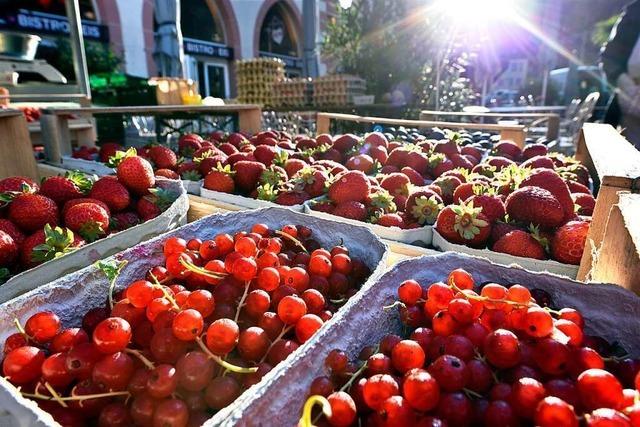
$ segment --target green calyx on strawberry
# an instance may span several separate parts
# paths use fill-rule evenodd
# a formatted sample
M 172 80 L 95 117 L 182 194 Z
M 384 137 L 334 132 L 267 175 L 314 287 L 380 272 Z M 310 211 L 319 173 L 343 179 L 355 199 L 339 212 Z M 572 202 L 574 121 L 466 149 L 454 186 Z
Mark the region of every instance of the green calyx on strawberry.
M 272 164 L 279 166 L 284 167 L 285 164 L 289 157 L 289 155 L 287 151 L 282 150 L 276 154 L 273 160 Z
M 257 197 L 259 200 L 263 200 L 272 202 L 275 201 L 278 195 L 278 191 L 276 187 L 268 183 L 263 184 L 257 187 Z
M 67 228 L 57 227 L 53 228 L 48 224 L 44 226 L 45 239 L 45 243 L 35 246 L 32 252 L 32 260 L 39 263 L 49 261 L 59 257 L 76 249 L 73 245 L 75 237 L 73 231 Z
M 510 165 L 497 172 L 494 177 L 494 180 L 497 184 L 499 188 L 507 188 L 510 192 L 515 190 L 520 187 L 521 183 L 531 174 L 531 170 L 528 168 L 522 168 L 516 165 Z
M 383 213 L 393 213 L 397 211 L 397 207 L 391 195 L 388 191 L 382 189 L 377 191 L 369 196 L 369 206 L 375 211 L 380 211 Z
M 149 190 L 153 197 L 153 203 L 161 210 L 159 211 L 164 211 L 168 209 L 178 197 L 178 194 L 172 191 L 160 188 L 155 188 Z
M 535 224 L 530 224 L 528 229 L 531 235 L 534 239 L 540 243 L 540 244 L 545 250 L 548 254 L 550 251 L 550 244 L 549 239 L 540 233 L 539 226 L 533 225 Z
M 6 268 L 0 268 L 0 285 L 1 285 L 8 281 L 11 276 L 10 271 Z
M 443 209 L 444 205 L 434 196 L 428 197 L 420 196 L 416 198 L 410 213 L 417 221 L 420 225 L 432 225 L 436 222 L 439 212 Z
M 456 215 L 454 227 L 454 230 L 458 232 L 463 239 L 468 240 L 472 240 L 481 233 L 481 228 L 489 227 L 489 222 L 481 218 L 482 208 L 475 208 L 472 202 L 467 205 L 463 202 L 459 205 L 450 206 Z
M 202 179 L 202 175 L 197 171 L 195 170 L 192 170 L 182 173 L 181 178 L 182 180 L 193 181 L 199 181 Z
M 260 185 L 268 184 L 273 187 L 277 187 L 285 181 L 287 180 L 286 172 L 279 167 L 273 165 L 263 172 L 260 177 Z
M 430 168 L 434 168 L 446 160 L 446 156 L 444 154 L 440 153 L 435 153 L 430 156 L 429 157 L 429 164 Z
M 137 150 L 133 147 L 123 151 L 117 151 L 113 156 L 109 158 L 107 164 L 109 167 L 116 168 L 125 158 L 137 156 Z
M 4 206 L 4 205 L 9 203 L 18 196 L 25 193 L 34 194 L 37 192 L 37 189 L 33 187 L 26 183 L 21 183 L 21 191 L 8 191 L 0 193 L 0 207 Z
M 75 184 L 75 185 L 81 193 L 86 195 L 91 189 L 94 183 L 98 178 L 96 175 L 88 175 L 76 170 L 72 171 L 68 171 L 65 175 L 65 179 L 66 178 Z

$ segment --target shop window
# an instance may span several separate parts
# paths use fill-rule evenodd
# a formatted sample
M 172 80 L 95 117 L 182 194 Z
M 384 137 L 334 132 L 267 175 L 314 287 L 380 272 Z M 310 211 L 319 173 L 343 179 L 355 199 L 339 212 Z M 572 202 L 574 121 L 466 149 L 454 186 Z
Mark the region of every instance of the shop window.
M 293 23 L 294 18 L 282 3 L 278 3 L 269 9 L 262 24 L 260 34 L 260 51 L 289 56 L 299 56 L 297 42 L 298 38 Z
M 47 13 L 66 16 L 66 11 L 64 1 L 56 0 L 0 0 L 0 16 L 11 16 L 18 12 L 18 10 L 23 9 L 31 11 Z M 79 3 L 81 18 L 85 20 L 97 20 L 97 16 L 94 7 L 93 0 L 79 0 Z
M 225 39 L 220 17 L 217 11 L 212 11 L 205 0 L 181 0 L 181 26 L 183 37 L 188 38 L 219 43 L 224 43 Z

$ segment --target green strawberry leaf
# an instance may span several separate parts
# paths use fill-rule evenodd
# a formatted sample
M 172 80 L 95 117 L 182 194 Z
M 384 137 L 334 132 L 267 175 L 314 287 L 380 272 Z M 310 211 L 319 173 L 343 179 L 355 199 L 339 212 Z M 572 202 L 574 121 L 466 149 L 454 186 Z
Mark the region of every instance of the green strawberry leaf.
M 130 157 L 136 156 L 137 152 L 135 148 L 132 147 L 125 151 L 116 151 L 115 156 L 110 157 L 107 163 L 108 167 L 116 168 L 125 158 Z
M 198 181 L 202 179 L 202 177 L 198 171 L 192 170 L 190 171 L 184 172 L 181 176 L 182 180 L 194 181 Z
M 65 174 L 65 178 L 69 179 L 70 181 L 74 183 L 83 194 L 87 194 L 91 190 L 93 183 L 97 180 L 97 176 L 95 175 L 90 176 L 79 171 L 75 170 L 73 171 L 69 171 Z
M 109 303 L 111 308 L 113 308 L 113 293 L 117 279 L 119 276 L 123 268 L 127 265 L 127 261 L 123 261 L 117 262 L 113 260 L 109 261 L 100 260 L 94 264 L 99 270 L 103 272 L 109 281 L 110 285 L 109 288 L 108 297 Z
M 73 231 L 67 228 L 57 227 L 53 228 L 48 224 L 44 226 L 45 239 L 45 243 L 35 246 L 32 252 L 31 259 L 36 262 L 44 262 L 52 260 L 76 249 L 72 246 L 75 237 Z
M 178 194 L 172 191 L 158 188 L 148 190 L 150 193 L 155 196 L 153 202 L 162 212 L 169 208 L 178 197 Z
M 272 202 L 276 200 L 278 194 L 278 190 L 272 185 L 267 183 L 257 187 L 257 198 L 260 200 L 270 201 Z

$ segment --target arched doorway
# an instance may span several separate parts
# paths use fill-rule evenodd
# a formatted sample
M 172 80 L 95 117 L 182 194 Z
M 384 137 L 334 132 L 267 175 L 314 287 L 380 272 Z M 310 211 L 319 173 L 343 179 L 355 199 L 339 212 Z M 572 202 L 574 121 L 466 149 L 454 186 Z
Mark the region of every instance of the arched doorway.
M 234 55 L 234 41 L 237 37 L 237 30 L 229 27 L 235 27 L 235 17 L 229 19 L 228 15 L 229 11 L 226 2 L 210 0 L 181 0 L 181 21 L 186 72 L 187 77 L 198 82 L 200 95 L 224 98 L 229 98 L 231 94 L 231 65 Z
M 287 74 L 291 76 L 302 76 L 302 35 L 300 14 L 293 2 L 282 0 L 278 1 L 268 0 L 263 5 L 258 17 L 257 38 L 255 45 L 257 49 L 257 55 L 263 57 L 276 57 L 281 59 L 285 62 Z

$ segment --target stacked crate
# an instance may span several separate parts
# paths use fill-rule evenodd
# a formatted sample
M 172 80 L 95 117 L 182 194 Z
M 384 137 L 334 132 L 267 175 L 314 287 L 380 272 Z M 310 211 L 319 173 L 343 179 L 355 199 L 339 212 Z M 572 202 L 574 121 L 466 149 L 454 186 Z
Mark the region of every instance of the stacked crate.
M 243 103 L 265 105 L 274 105 L 273 87 L 275 83 L 284 80 L 285 76 L 284 62 L 276 58 L 257 58 L 248 60 L 237 61 L 236 66 L 236 75 L 238 90 L 237 102 Z
M 312 78 L 296 78 L 294 79 L 288 79 L 278 82 L 273 85 L 274 99 L 274 106 L 281 107 L 301 107 L 309 105 L 312 101 L 313 89 Z
M 359 77 L 348 75 L 328 75 L 330 76 L 319 77 L 313 81 L 313 103 L 317 106 L 336 106 L 352 104 L 354 96 L 360 96 L 365 94 L 366 86 L 366 81 Z

